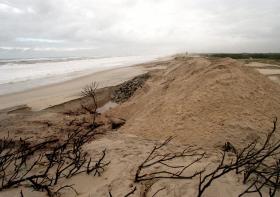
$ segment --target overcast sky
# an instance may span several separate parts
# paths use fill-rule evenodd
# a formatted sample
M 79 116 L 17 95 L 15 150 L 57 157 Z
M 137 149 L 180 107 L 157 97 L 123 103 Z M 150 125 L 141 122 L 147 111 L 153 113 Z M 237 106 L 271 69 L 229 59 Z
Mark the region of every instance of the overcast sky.
M 0 0 L 0 58 L 27 57 L 80 56 L 136 55 L 162 53 L 173 53 L 181 51 L 198 52 L 280 52 L 280 0 L 274 0 Z

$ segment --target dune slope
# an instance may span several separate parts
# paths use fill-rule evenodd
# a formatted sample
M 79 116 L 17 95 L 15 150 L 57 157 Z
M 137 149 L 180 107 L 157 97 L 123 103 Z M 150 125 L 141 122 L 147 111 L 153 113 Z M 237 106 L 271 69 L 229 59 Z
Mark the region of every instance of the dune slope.
M 194 59 L 179 59 L 169 62 L 168 69 L 153 73 L 151 79 L 127 102 L 114 109 L 111 113 L 120 116 L 128 120 L 126 124 L 121 131 L 155 139 L 164 138 L 171 135 L 176 136 L 178 141 L 199 145 L 205 147 L 213 147 L 222 145 L 226 140 L 238 145 L 263 135 L 271 129 L 273 118 L 280 114 L 280 87 L 276 84 L 252 68 L 246 67 L 239 62 L 231 59 L 225 59 L 211 60 L 203 58 L 196 58 Z

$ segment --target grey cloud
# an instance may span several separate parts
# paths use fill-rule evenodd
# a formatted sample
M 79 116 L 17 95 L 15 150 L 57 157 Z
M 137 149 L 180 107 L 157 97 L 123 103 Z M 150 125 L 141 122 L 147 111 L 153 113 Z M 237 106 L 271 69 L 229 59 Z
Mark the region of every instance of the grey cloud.
M 32 56 L 32 48 L 36 55 L 58 56 L 65 55 L 120 55 L 150 53 L 168 53 L 186 50 L 196 52 L 280 52 L 280 40 L 279 36 L 280 4 L 278 0 L 198 0 L 88 0 L 0 0 L 0 24 L 1 28 L 0 39 L 0 58 L 16 56 Z M 49 54 L 40 54 L 38 49 L 45 49 Z M 64 49 L 70 49 L 68 54 L 60 53 Z M 29 48 L 24 52 L 18 52 L 20 48 Z M 64 42 L 54 42 L 61 40 Z

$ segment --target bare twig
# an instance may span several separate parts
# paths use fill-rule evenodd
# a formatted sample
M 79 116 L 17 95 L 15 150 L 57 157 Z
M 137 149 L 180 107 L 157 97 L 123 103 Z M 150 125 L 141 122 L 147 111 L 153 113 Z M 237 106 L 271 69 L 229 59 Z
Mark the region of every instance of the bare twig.
M 59 181 L 64 178 L 70 178 L 78 174 L 83 173 L 91 174 L 100 176 L 110 162 L 104 162 L 106 154 L 106 150 L 103 150 L 101 155 L 95 160 L 89 157 L 88 153 L 83 150 L 83 145 L 93 139 L 97 133 L 95 129 L 99 126 L 95 122 L 95 118 L 93 118 L 93 126 L 89 128 L 78 128 L 68 131 L 68 134 L 65 140 L 57 139 L 46 140 L 32 145 L 27 139 L 21 139 L 17 142 L 10 138 L 9 136 L 0 140 L 0 191 L 22 185 L 33 188 L 34 190 L 47 192 L 49 197 L 57 196 L 61 190 L 68 188 L 77 193 L 73 186 L 74 185 L 65 185 L 57 188 Z M 94 101 L 94 117 L 95 117 L 97 107 L 95 97 L 95 85 L 89 87 L 84 90 L 84 93 L 91 97 Z
M 163 187 L 159 189 L 151 196 L 154 197 L 160 192 L 166 189 L 167 188 Z
M 250 183 L 247 189 L 240 194 L 240 197 L 247 194 L 252 193 L 258 193 L 261 197 L 264 188 L 268 187 L 270 197 L 275 196 L 278 189 L 280 185 L 280 170 L 279 161 L 280 151 L 280 140 L 273 136 L 276 131 L 277 117 L 273 122 L 273 127 L 272 131 L 268 134 L 264 142 L 262 143 L 257 140 L 255 140 L 239 151 L 231 144 L 231 149 L 234 154 L 234 159 L 230 158 L 227 153 L 228 149 L 225 148 L 222 153 L 222 156 L 219 164 L 216 168 L 207 174 L 201 173 L 200 174 L 198 193 L 198 197 L 202 196 L 206 189 L 216 180 L 228 173 L 234 171 L 238 174 L 242 173 L 244 178 L 243 179 L 244 184 Z M 271 166 L 270 163 L 275 163 Z
M 200 172 L 195 172 L 186 176 L 184 172 L 194 164 L 199 161 L 204 157 L 205 152 L 199 153 L 199 150 L 192 147 L 193 146 L 189 146 L 181 152 L 169 153 L 161 154 L 159 151 L 164 147 L 168 145 L 168 143 L 174 138 L 170 137 L 160 144 L 155 146 L 145 160 L 139 165 L 135 175 L 134 182 L 138 182 L 156 179 L 191 179 L 196 176 L 200 174 Z M 189 163 L 181 166 L 175 165 L 170 162 L 174 161 L 173 162 L 177 159 L 187 158 L 185 157 L 192 158 L 192 161 Z M 154 166 L 160 166 L 164 169 L 162 170 L 148 173 L 144 173 L 143 171 L 151 168 Z
M 133 195 L 136 190 L 137 190 L 136 186 L 128 193 L 123 197 L 128 197 L 132 195 L 132 193 Z
M 93 122 L 94 124 L 97 113 L 97 105 L 96 94 L 96 90 L 98 86 L 96 82 L 91 83 L 93 84 L 88 85 L 82 90 L 81 95 L 85 97 L 89 97 L 92 101 L 93 102 L 89 105 L 81 104 L 82 109 L 83 109 L 87 112 L 93 116 Z

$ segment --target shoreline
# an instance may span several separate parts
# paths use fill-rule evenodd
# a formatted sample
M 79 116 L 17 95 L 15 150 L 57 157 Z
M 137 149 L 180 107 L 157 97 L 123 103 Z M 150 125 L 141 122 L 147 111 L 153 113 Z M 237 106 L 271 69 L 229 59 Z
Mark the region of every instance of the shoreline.
M 59 63 L 51 62 L 51 61 L 43 63 L 38 62 L 34 64 L 30 63 L 17 64 L 17 63 L 9 65 L 9 64 L 0 67 L 0 84 L 0 95 L 5 95 L 24 91 L 43 86 L 60 83 L 81 77 L 98 72 L 108 70 L 135 65 L 148 62 L 157 60 L 159 58 L 155 56 L 129 56 L 125 57 L 113 57 L 109 58 L 89 59 L 70 61 L 64 61 Z
M 92 102 L 91 97 L 80 97 L 76 99 L 67 98 L 65 102 L 40 111 L 32 111 L 26 106 L 12 110 L 0 111 L 0 135 L 3 140 L 12 139 L 15 145 L 23 139 L 27 139 L 28 144 L 35 145 L 43 143 L 47 140 L 58 140 L 60 147 L 63 142 L 67 142 L 72 133 L 83 134 L 76 137 L 73 145 L 89 133 L 95 135 L 83 145 L 87 158 L 100 162 L 99 157 L 105 158 L 103 163 L 112 162 L 105 166 L 103 176 L 97 177 L 81 173 L 67 179 L 62 178 L 56 186 L 50 188 L 55 190 L 66 185 L 72 185 L 80 197 L 95 195 L 100 196 L 106 196 L 112 187 L 113 196 L 124 196 L 132 185 L 137 189 L 135 195 L 140 195 L 145 192 L 147 187 L 133 181 L 139 171 L 139 165 L 149 158 L 169 154 L 180 154 L 188 150 L 190 154 L 194 153 L 195 157 L 179 158 L 168 162 L 186 170 L 186 174 L 196 173 L 200 170 L 207 170 L 206 174 L 219 165 L 219 157 L 222 150 L 228 159 L 225 164 L 231 165 L 232 152 L 224 151 L 224 145 L 229 143 L 238 150 L 243 150 L 244 146 L 270 134 L 272 127 L 276 128 L 275 115 L 280 114 L 280 87 L 254 68 L 245 65 L 240 61 L 229 59 L 208 59 L 203 57 L 195 58 L 182 57 L 166 61 L 139 64 L 139 65 L 97 73 L 55 86 L 58 93 L 63 94 L 73 91 L 80 92 L 78 85 L 100 78 L 104 86 L 109 83 L 114 84 L 123 80 L 125 83 L 97 89 L 95 96 L 97 110 L 92 113 L 91 109 L 96 109 Z M 179 182 L 162 179 L 149 191 L 153 193 L 163 187 L 168 188 L 159 195 L 163 197 L 173 196 L 175 189 L 179 196 L 195 196 L 199 182 L 199 177 L 194 177 L 190 182 Z M 246 187 L 235 173 L 230 173 L 219 179 L 206 194 L 214 197 L 219 190 L 221 196 L 238 196 Z M 16 196 L 21 192 L 30 197 L 46 196 L 45 192 L 35 191 L 27 185 L 22 187 L 9 188 L 0 192 L 4 196 L 10 197 Z M 174 168 L 168 168 L 164 164 L 155 168 L 145 169 L 139 175 L 165 171 L 173 173 Z M 141 72 L 148 72 L 148 79 L 139 84 L 141 76 L 127 82 L 128 77 Z M 57 146 L 47 146 L 37 154 L 44 154 Z M 154 155 L 148 154 L 161 144 L 165 144 L 162 150 L 157 149 Z M 32 172 L 31 176 L 37 172 L 45 170 L 43 166 L 38 166 Z M 72 191 L 65 190 L 60 196 L 64 197 L 72 195 Z M 47 177 L 54 177 L 53 173 L 58 169 L 55 165 L 49 173 Z M 52 91 L 49 96 L 51 100 L 56 99 Z M 273 137 L 279 138 L 279 134 L 275 133 Z M 43 87 L 43 93 L 49 92 Z M 23 100 L 20 95 L 16 95 L 19 99 Z
M 119 68 L 114 68 L 97 72 L 72 79 L 65 81 L 47 85 L 42 86 L 30 89 L 19 92 L 2 95 L 0 95 L 0 110 L 1 110 L 22 105 L 26 105 L 32 109 L 33 111 L 37 111 L 79 98 L 82 88 L 89 84 L 93 82 L 98 82 L 98 88 L 102 88 L 110 86 L 115 86 L 136 76 L 147 72 L 147 69 L 144 68 L 143 63 Z

